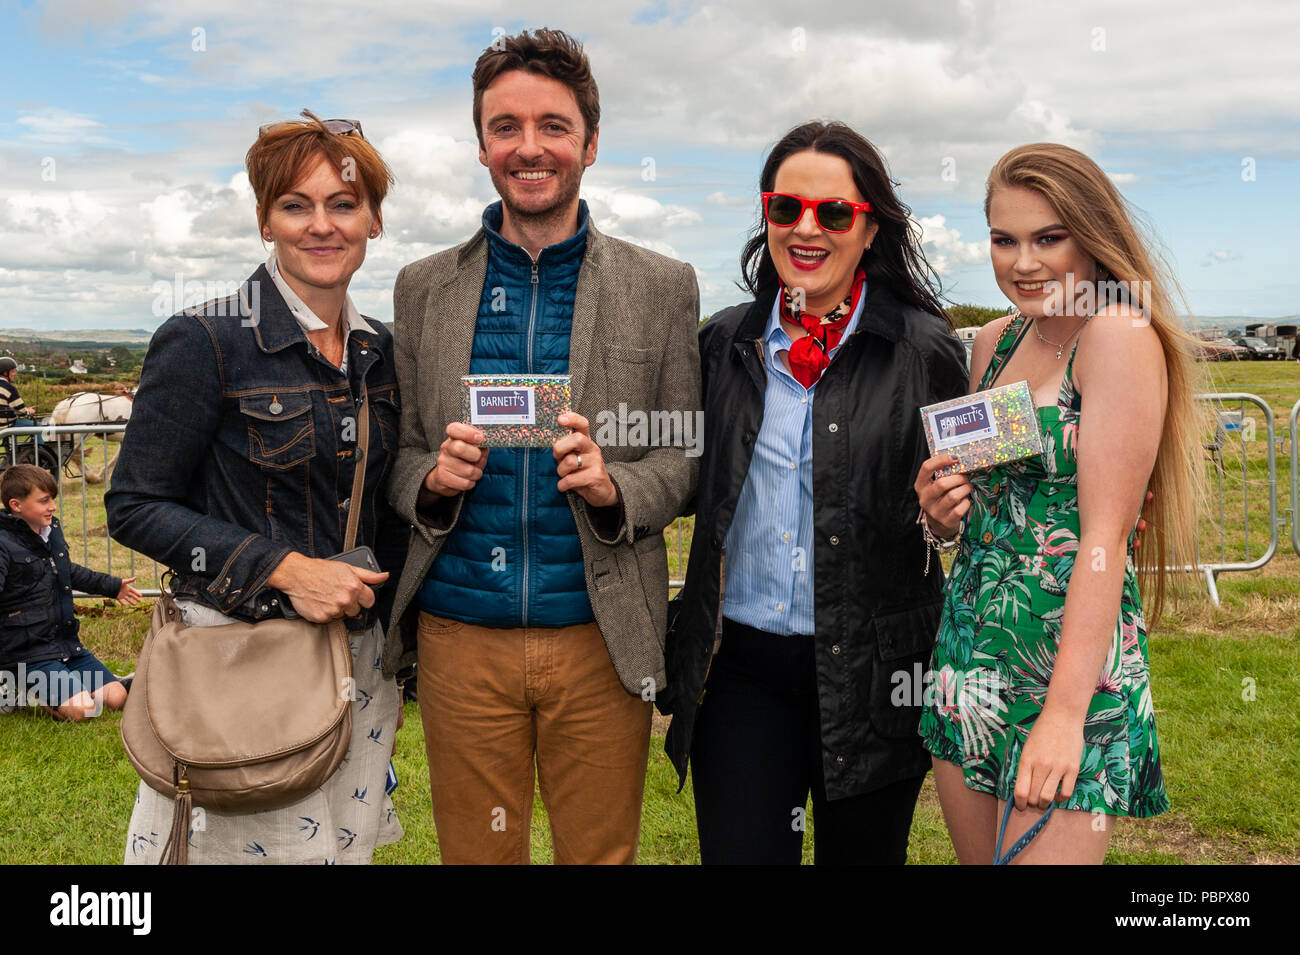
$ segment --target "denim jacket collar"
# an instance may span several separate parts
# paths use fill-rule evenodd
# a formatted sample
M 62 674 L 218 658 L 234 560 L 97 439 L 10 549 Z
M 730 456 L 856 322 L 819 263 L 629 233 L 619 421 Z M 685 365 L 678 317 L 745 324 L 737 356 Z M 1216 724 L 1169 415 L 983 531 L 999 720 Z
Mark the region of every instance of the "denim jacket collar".
M 244 284 L 240 293 L 242 298 L 240 315 L 250 315 L 243 320 L 250 324 L 255 342 L 264 353 L 274 353 L 294 344 L 307 341 L 305 334 L 276 287 L 271 275 L 263 263 Z
M 244 320 L 251 326 L 254 340 L 262 353 L 271 354 L 297 344 L 307 347 L 311 345 L 302 327 L 283 298 L 264 263 L 240 288 L 244 311 L 230 310 L 231 315 L 250 315 Z M 371 333 L 354 327 L 348 336 L 349 368 L 356 370 L 356 379 L 364 379 L 369 366 L 382 356 L 373 346 L 375 338 Z

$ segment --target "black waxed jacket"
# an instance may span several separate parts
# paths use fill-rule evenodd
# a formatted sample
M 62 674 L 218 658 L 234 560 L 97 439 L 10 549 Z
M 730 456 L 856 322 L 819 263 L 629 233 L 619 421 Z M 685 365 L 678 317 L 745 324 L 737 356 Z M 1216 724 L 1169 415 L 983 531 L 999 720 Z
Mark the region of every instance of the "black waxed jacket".
M 930 763 L 917 734 L 920 706 L 892 706 L 893 674 L 903 671 L 910 682 L 926 664 L 937 633 L 943 575 L 936 558 L 925 575 L 925 545 L 915 521 L 920 508 L 912 485 L 921 462 L 929 457 L 918 408 L 968 391 L 963 347 L 941 319 L 901 303 L 878 281 L 873 281 L 855 332 L 843 341 L 817 386 L 813 412 L 814 583 L 815 649 L 825 788 L 831 800 L 861 794 L 925 772 Z M 720 589 L 725 542 L 762 422 L 766 381 L 763 338 L 773 298 L 719 311 L 701 327 L 699 335 L 704 404 L 704 449 L 695 506 L 695 524 L 684 588 L 671 605 L 666 650 L 668 686 L 656 702 L 672 720 L 665 747 L 684 784 L 693 728 L 717 640 L 721 638 Z
M 0 510 L 0 669 L 11 669 L 19 663 L 31 664 L 56 659 L 65 659 L 82 649 L 72 591 L 116 597 L 121 587 L 121 579 L 72 563 L 59 520 L 55 518 L 47 542 L 34 532 L 24 520 L 13 515 L 7 510 Z

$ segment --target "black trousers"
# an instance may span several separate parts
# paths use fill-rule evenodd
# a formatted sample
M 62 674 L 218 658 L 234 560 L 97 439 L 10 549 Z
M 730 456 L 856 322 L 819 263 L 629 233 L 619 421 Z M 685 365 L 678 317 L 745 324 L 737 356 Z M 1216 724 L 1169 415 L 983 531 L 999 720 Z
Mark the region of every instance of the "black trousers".
M 824 785 L 813 637 L 772 635 L 725 619 L 723 641 L 708 676 L 705 698 L 695 722 L 690 758 L 702 863 L 707 864 L 799 864 L 801 860 L 805 806 L 811 791 L 815 827 L 814 860 L 818 864 L 904 864 L 915 804 L 925 775 L 899 781 L 858 796 L 828 801 Z

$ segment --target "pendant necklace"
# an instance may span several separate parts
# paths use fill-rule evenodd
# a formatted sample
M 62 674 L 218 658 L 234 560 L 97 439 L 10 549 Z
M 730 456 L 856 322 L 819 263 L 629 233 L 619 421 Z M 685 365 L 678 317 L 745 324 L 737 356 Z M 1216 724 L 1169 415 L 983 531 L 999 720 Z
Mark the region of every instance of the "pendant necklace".
M 1036 323 L 1034 325 L 1034 331 L 1039 341 L 1042 343 L 1056 348 L 1055 359 L 1059 361 L 1062 357 L 1064 347 L 1070 343 L 1081 331 L 1083 327 L 1087 324 L 1091 316 L 1088 316 L 1064 342 L 1058 343 L 1046 339 L 1040 332 Z

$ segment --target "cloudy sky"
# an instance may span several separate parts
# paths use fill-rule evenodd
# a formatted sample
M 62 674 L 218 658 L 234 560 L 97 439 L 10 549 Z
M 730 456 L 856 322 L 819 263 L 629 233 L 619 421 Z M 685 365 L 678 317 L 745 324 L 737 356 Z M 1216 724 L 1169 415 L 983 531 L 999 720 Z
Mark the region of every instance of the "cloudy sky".
M 846 120 L 884 150 L 952 301 L 1004 306 L 990 273 L 981 204 L 984 177 L 996 157 L 1019 143 L 1048 140 L 1074 145 L 1096 158 L 1147 217 L 1197 314 L 1279 316 L 1300 313 L 1299 243 L 1294 223 L 1300 205 L 1300 3 L 1202 0 L 1062 3 L 981 0 L 680 2 L 534 0 L 521 20 L 519 4 L 472 0 L 217 4 L 206 0 L 56 0 L 5 4 L 0 59 L 0 327 L 153 329 L 159 322 L 156 283 L 233 281 L 245 277 L 265 257 L 241 160 L 261 124 L 310 108 L 322 116 L 357 118 L 395 170 L 398 184 L 385 205 L 386 237 L 374 243 L 351 289 L 363 313 L 390 320 L 392 283 L 401 265 L 468 238 L 493 193 L 474 141 L 469 77 L 475 57 L 501 33 L 544 24 L 569 30 L 585 43 L 601 90 L 600 158 L 586 173 L 582 190 L 602 230 L 688 261 L 698 272 L 706 314 L 739 300 L 737 253 L 757 214 L 757 177 L 765 151 L 788 127 L 812 117 Z

